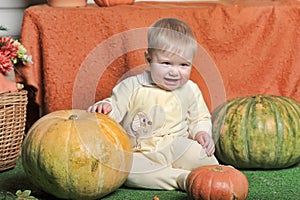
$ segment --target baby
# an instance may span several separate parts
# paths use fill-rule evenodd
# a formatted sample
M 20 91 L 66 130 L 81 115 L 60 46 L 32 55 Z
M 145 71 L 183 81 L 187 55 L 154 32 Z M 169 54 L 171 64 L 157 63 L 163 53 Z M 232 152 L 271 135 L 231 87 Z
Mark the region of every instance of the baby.
M 127 187 L 169 190 L 186 190 L 186 179 L 191 170 L 200 166 L 218 164 L 217 160 L 214 156 L 215 146 L 211 134 L 211 116 L 198 86 L 189 79 L 195 54 L 198 46 L 191 28 L 183 21 L 173 18 L 163 18 L 154 23 L 148 30 L 148 48 L 144 55 L 150 70 L 123 80 L 115 86 L 110 97 L 96 103 L 88 108 L 88 111 L 107 114 L 121 124 L 128 134 L 131 140 L 133 149 L 133 166 L 125 183 Z

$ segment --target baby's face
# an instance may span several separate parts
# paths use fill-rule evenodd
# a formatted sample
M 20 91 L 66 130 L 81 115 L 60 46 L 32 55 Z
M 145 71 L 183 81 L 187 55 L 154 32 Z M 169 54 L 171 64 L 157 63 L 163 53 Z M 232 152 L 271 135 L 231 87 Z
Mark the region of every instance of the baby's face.
M 162 51 L 156 50 L 151 53 L 151 55 L 148 55 L 150 59 L 150 64 L 149 62 L 151 72 L 151 76 L 153 80 L 160 88 L 171 91 L 178 88 L 182 86 L 189 80 L 192 66 L 193 55 L 191 51 L 191 53 L 187 53 L 183 56 L 177 55 L 166 51 Z

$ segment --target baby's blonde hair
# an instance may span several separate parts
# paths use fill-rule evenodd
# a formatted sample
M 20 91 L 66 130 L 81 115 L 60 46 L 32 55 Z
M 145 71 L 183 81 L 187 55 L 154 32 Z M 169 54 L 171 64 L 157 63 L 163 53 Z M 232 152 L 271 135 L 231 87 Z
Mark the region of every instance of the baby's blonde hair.
M 192 51 L 193 55 L 195 55 L 197 48 L 197 43 L 194 35 L 190 27 L 184 22 L 175 18 L 162 18 L 156 22 L 149 28 L 148 33 L 148 52 L 150 55 L 153 51 L 158 50 L 167 51 L 183 56 L 185 51 Z

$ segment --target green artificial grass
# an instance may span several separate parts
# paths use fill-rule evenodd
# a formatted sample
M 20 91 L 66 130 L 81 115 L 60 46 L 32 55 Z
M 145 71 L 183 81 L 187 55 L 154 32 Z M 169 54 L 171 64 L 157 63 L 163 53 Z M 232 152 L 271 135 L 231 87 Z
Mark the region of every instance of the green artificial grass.
M 300 200 L 300 164 L 290 167 L 291 168 L 276 170 L 240 170 L 247 176 L 249 183 L 249 192 L 247 200 Z M 17 190 L 31 190 L 31 195 L 42 200 L 55 200 L 56 198 L 45 193 L 32 185 L 24 173 L 20 159 L 19 158 L 16 168 L 9 170 L 0 172 L 0 200 L 5 199 L 3 194 L 9 194 L 6 199 L 14 199 L 11 194 L 15 194 Z M 152 200 L 155 195 L 159 197 L 160 200 L 188 200 L 186 192 L 176 191 L 141 190 L 122 187 L 101 199 L 110 200 Z

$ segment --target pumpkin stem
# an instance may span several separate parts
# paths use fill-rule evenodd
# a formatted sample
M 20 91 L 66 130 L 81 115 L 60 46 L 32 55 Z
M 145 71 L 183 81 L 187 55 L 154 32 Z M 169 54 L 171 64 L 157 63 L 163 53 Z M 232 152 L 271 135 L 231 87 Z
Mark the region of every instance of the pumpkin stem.
M 70 115 L 69 119 L 72 120 L 77 120 L 78 118 L 79 117 L 75 114 L 71 114 L 73 115 Z
M 221 165 L 217 166 L 212 170 L 219 172 L 223 172 L 224 171 Z

